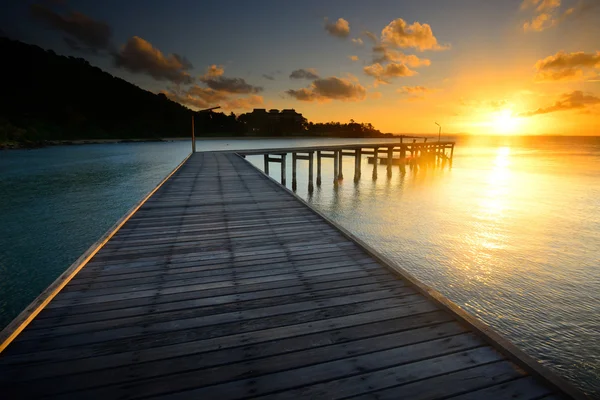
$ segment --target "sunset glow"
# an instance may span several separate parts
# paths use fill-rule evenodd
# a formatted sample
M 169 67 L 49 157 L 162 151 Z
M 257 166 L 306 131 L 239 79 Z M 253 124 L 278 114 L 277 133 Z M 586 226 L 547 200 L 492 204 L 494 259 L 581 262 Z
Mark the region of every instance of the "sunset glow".
M 513 134 L 518 133 L 519 123 L 519 119 L 512 116 L 512 112 L 509 110 L 502 110 L 495 116 L 493 124 L 497 133 L 506 134 Z
M 566 134 L 591 135 L 600 131 L 600 46 L 600 7 L 591 0 L 515 0 L 490 2 L 429 0 L 420 2 L 330 3 L 233 2 L 205 7 L 194 1 L 154 4 L 143 9 L 147 18 L 108 18 L 112 15 L 135 15 L 139 12 L 132 3 L 105 4 L 73 0 L 68 2 L 23 3 L 0 17 L 4 34 L 18 38 L 25 30 L 34 43 L 62 54 L 84 57 L 94 64 L 147 90 L 162 94 L 194 110 L 220 105 L 223 112 L 240 114 L 256 108 L 295 109 L 312 122 L 369 122 L 384 133 L 437 133 L 432 121 L 438 121 L 447 133 L 515 135 L 520 134 Z

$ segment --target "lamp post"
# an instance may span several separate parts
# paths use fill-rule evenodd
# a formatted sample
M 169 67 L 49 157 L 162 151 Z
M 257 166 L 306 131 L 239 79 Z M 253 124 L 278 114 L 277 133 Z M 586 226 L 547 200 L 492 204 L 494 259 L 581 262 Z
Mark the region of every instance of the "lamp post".
M 441 140 L 441 129 L 442 129 L 440 124 L 436 122 L 434 123 L 439 127 L 438 136 L 438 142 L 442 141 Z
M 195 112 L 193 112 L 192 115 L 192 126 L 191 124 L 192 130 L 192 153 L 196 153 L 195 134 Z M 216 106 L 214 107 L 197 111 L 196 113 L 207 112 L 220 108 L 220 106 Z

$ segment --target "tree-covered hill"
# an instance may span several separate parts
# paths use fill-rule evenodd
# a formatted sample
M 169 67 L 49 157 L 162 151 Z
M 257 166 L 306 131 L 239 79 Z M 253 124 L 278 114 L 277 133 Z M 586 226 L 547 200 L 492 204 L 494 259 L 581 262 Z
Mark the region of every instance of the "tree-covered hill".
M 0 37 L 0 53 L 4 56 L 0 68 L 0 141 L 24 141 L 117 138 L 179 137 L 190 135 L 190 110 L 160 94 L 154 94 L 90 65 L 85 59 L 60 56 L 50 50 L 46 51 L 36 46 Z

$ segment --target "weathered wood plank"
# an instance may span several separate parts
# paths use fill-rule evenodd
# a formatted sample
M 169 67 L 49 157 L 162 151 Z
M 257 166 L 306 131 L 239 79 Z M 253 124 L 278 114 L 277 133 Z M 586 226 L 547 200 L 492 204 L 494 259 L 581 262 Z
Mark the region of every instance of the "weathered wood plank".
M 396 386 L 386 389 L 380 390 L 351 397 L 351 399 L 372 400 L 395 400 L 401 398 L 415 400 L 432 400 L 465 393 L 512 380 L 523 376 L 523 373 L 518 370 L 513 364 L 507 361 L 496 361 L 488 364 L 485 364 L 437 376 L 412 383 Z
M 530 400 L 537 399 L 545 395 L 552 394 L 553 391 L 548 387 L 539 383 L 532 377 L 522 377 L 517 379 L 465 394 L 453 397 L 451 399 L 460 400 L 477 400 L 481 399 L 498 400 L 510 399 L 521 400 Z

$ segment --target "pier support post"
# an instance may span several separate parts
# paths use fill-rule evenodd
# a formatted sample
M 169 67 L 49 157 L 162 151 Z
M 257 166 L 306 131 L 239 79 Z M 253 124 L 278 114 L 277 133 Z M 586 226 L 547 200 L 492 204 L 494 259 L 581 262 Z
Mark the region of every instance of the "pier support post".
M 317 186 L 320 186 L 321 184 L 321 160 L 322 162 L 321 155 L 321 151 L 317 151 L 317 177 L 316 182 Z
M 281 183 L 285 188 L 286 184 L 286 164 L 287 154 L 282 154 L 281 157 Z
M 400 156 L 399 154 L 400 160 L 400 170 L 402 174 L 405 174 L 406 172 L 406 147 L 403 145 L 401 145 L 400 150 Z
M 297 186 L 297 153 L 293 152 L 292 155 L 292 190 L 296 192 Z
M 354 182 L 358 182 L 361 176 L 361 158 L 362 152 L 360 148 L 359 148 L 355 150 L 355 167 Z
M 264 171 L 266 175 L 269 175 L 269 154 L 264 154 Z
M 338 179 L 340 180 L 343 180 L 343 149 L 338 151 L 338 159 L 339 167 L 338 165 L 339 171 Z
M 309 164 L 309 173 L 308 192 L 311 193 L 314 191 L 313 178 L 314 167 L 313 166 L 314 156 L 314 152 L 312 151 L 310 152 L 309 153 L 309 160 L 308 158 Z
M 340 156 L 339 154 L 339 150 L 335 150 L 334 153 L 334 159 L 333 157 L 334 163 L 334 175 L 333 182 L 334 180 L 334 185 L 337 185 L 338 183 L 339 167 L 339 160 Z
M 452 168 L 453 160 L 454 144 L 452 144 L 451 147 L 450 158 L 449 163 L 449 167 Z
M 373 159 L 374 163 L 372 177 L 373 181 L 377 179 L 377 170 L 379 161 L 378 158 L 379 148 L 375 146 L 374 151 Z
M 388 147 L 387 157 L 387 176 L 390 177 L 392 176 L 393 155 L 393 147 Z

